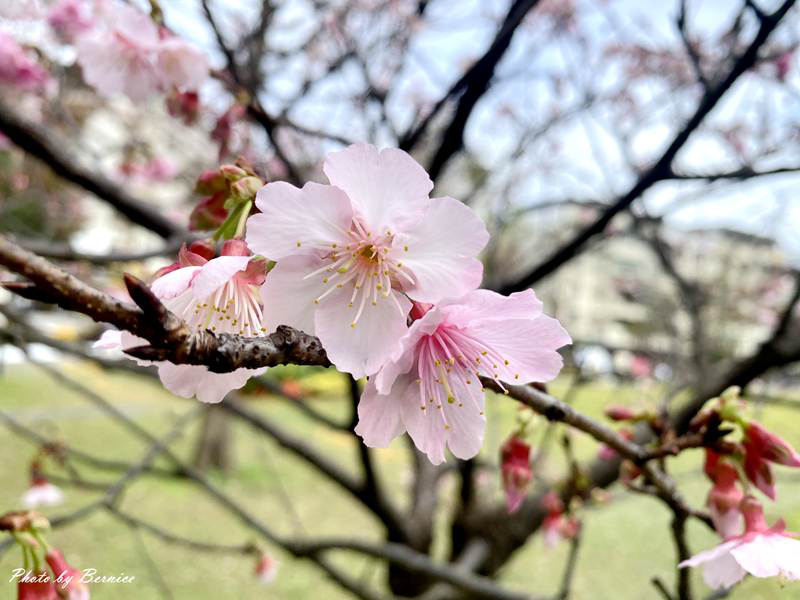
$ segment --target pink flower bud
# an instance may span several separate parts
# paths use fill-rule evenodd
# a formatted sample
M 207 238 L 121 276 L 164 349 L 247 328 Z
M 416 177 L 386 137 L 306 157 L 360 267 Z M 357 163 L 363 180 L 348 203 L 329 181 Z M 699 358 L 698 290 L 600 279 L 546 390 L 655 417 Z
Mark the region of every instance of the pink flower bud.
M 264 584 L 270 584 L 276 579 L 279 564 L 272 556 L 265 552 L 262 552 L 256 565 L 255 574 L 259 581 Z
M 18 591 L 17 600 L 60 600 L 52 579 L 46 571 L 38 573 L 24 576 L 23 579 L 27 578 L 32 580 L 26 581 L 20 580 L 18 583 Z
M 745 529 L 746 533 L 755 533 L 767 531 L 769 527 L 765 519 L 764 514 L 763 507 L 757 499 L 750 495 L 746 495 L 742 500 L 740 504 L 740 509 L 744 517 L 745 523 Z
M 54 575 L 58 595 L 65 600 L 89 600 L 90 596 L 89 590 L 87 585 L 81 581 L 82 572 L 70 566 L 66 561 L 62 553 L 57 549 L 53 548 L 48 551 L 45 558 Z
M 759 424 L 755 422 L 750 422 L 745 433 L 745 437 L 744 444 L 746 452 L 753 452 L 757 453 L 765 460 L 782 465 L 796 467 L 800 467 L 800 456 L 789 443 L 778 436 L 768 431 Z
M 232 239 L 224 242 L 222 249 L 221 255 L 226 256 L 249 256 L 251 253 L 246 243 L 240 239 Z
M 523 501 L 532 477 L 532 472 L 530 464 L 530 445 L 514 435 L 505 442 L 501 450 L 501 461 L 502 483 L 506 495 L 508 512 L 513 513 L 519 509 Z
M 191 243 L 188 247 L 188 251 L 196 255 L 201 257 L 207 261 L 212 259 L 215 257 L 216 253 L 214 245 L 210 240 L 198 240 Z
M 624 421 L 633 420 L 637 417 L 637 413 L 630 408 L 625 406 L 615 405 L 606 408 L 605 413 L 607 417 L 615 421 Z
M 227 196 L 227 192 L 218 192 L 200 201 L 191 214 L 189 218 L 189 229 L 192 231 L 209 231 L 217 228 L 224 223 L 228 215 L 228 211 L 225 207 L 225 203 Z
M 737 470 L 731 465 L 720 461 L 715 467 L 713 479 L 714 483 L 708 495 L 707 502 L 716 531 L 725 539 L 738 535 L 741 531 L 741 522 L 742 518 L 739 507 L 744 495 L 738 484 L 739 478 Z

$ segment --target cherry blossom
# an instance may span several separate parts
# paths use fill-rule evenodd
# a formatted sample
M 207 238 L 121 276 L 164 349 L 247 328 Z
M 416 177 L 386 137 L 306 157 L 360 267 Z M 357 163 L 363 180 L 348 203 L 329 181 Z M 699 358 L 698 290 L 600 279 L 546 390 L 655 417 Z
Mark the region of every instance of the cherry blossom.
M 781 519 L 769 529 L 764 518 L 763 509 L 759 502 L 751 496 L 747 496 L 741 501 L 740 509 L 744 516 L 745 530 L 741 535 L 731 538 L 714 548 L 702 552 L 679 564 L 680 568 L 702 566 L 704 580 L 712 588 L 729 588 L 742 579 L 748 573 L 756 577 L 768 577 L 779 576 L 792 580 L 800 579 L 800 541 L 792 538 L 796 535 L 785 531 L 785 525 Z
M 279 564 L 271 555 L 265 552 L 262 552 L 256 565 L 255 573 L 257 580 L 263 584 L 271 584 L 277 576 Z
M 56 506 L 62 504 L 64 500 L 64 493 L 59 487 L 49 482 L 46 478 L 39 476 L 35 476 L 32 481 L 31 486 L 22 496 L 21 501 L 24 506 L 31 509 L 41 506 Z
M 781 464 L 787 466 L 800 467 L 800 455 L 783 439 L 769 432 L 756 422 L 750 422 L 745 429 L 743 444 L 745 452 L 744 467 L 747 477 L 755 486 L 772 499 L 777 498 L 771 470 L 769 463 Z
M 58 587 L 59 596 L 64 600 L 90 600 L 90 594 L 88 586 L 81 580 L 83 573 L 77 569 L 68 564 L 62 552 L 55 548 L 50 548 L 46 553 L 45 558 L 53 573 L 53 577 Z
M 24 89 L 34 89 L 41 88 L 48 80 L 48 73 L 32 59 L 20 45 L 9 35 L 0 30 L 0 84 L 10 85 Z
M 331 185 L 307 183 L 301 190 L 282 181 L 268 184 L 258 192 L 256 205 L 262 213 L 248 219 L 246 240 L 254 252 L 279 262 L 263 288 L 263 298 L 271 308 L 266 323 L 269 330 L 283 323 L 319 337 L 337 368 L 358 377 L 374 373 L 389 358 L 406 330 L 411 300 L 434 303 L 446 297 L 457 297 L 479 286 L 483 267 L 476 257 L 489 239 L 481 219 L 469 208 L 453 198 L 428 198 L 433 185 L 423 168 L 403 151 L 358 144 L 328 155 L 323 168 Z
M 739 485 L 739 477 L 736 468 L 726 462 L 718 462 L 714 467 L 712 479 L 713 485 L 709 493 L 707 501 L 713 523 L 718 534 L 725 539 L 735 536 L 741 531 L 742 517 L 739 507 L 744 495 Z
M 265 261 L 252 257 L 242 240 L 228 240 L 223 246 L 222 255 L 208 261 L 205 248 L 202 244 L 181 250 L 179 263 L 166 268 L 152 284 L 151 289 L 167 308 L 185 321 L 189 326 L 219 333 L 232 333 L 245 336 L 258 336 L 266 332 L 262 325 L 263 315 L 258 290 L 265 277 Z M 240 368 L 228 373 L 214 373 L 200 365 L 176 365 L 170 362 L 157 362 L 158 373 L 163 385 L 174 394 L 188 398 L 195 396 L 203 402 L 213 403 L 221 401 L 227 392 L 243 387 L 248 379 L 266 372 L 266 368 L 252 369 Z M 125 331 L 107 331 L 94 346 L 101 349 L 129 348 L 149 343 Z
M 29 581 L 20 580 L 17 587 L 18 591 L 17 600 L 60 600 L 55 586 L 52 579 L 46 571 L 41 571 L 36 573 L 30 572 Z
M 412 324 L 394 355 L 368 383 L 358 407 L 359 421 L 356 431 L 368 446 L 384 447 L 396 436 L 407 430 L 416 445 L 435 465 L 444 461 L 445 445 L 459 458 L 466 459 L 476 455 L 482 444 L 485 422 L 483 406 L 484 394 L 479 376 L 515 384 L 550 381 L 559 373 L 563 363 L 557 349 L 572 341 L 557 320 L 543 314 L 542 305 L 531 289 L 506 297 L 488 290 L 474 290 L 460 299 L 443 301 L 432 308 Z
M 127 95 L 131 100 L 142 101 L 157 93 L 168 90 L 173 86 L 182 91 L 197 88 L 208 76 L 208 64 L 205 56 L 201 51 L 182 40 L 168 34 L 162 34 L 147 14 L 116 0 L 109 0 L 98 4 L 98 23 L 89 33 L 80 36 L 76 43 L 78 62 L 82 68 L 84 80 L 102 95 L 111 96 L 120 93 Z
M 549 491 L 542 499 L 542 505 L 546 512 L 546 514 L 542 522 L 543 539 L 546 546 L 550 548 L 555 547 L 562 539 L 570 539 L 574 537 L 578 534 L 580 527 L 580 523 L 575 517 L 567 518 L 565 515 L 563 502 L 555 491 Z
M 514 513 L 519 509 L 524 499 L 532 477 L 532 472 L 530 462 L 530 445 L 515 435 L 509 438 L 501 448 L 501 470 L 503 487 L 506 495 L 508 513 Z
M 69 41 L 86 32 L 92 29 L 94 22 L 90 4 L 84 0 L 59 0 L 50 9 L 47 16 L 47 20 L 49 24 L 58 35 L 65 40 Z

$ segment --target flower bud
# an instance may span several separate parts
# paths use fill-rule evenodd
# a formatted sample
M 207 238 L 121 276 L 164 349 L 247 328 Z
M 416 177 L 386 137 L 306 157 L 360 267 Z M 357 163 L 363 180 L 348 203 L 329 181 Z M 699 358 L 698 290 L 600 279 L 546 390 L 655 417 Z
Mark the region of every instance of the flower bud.
M 523 501 L 532 477 L 532 472 L 530 464 L 530 446 L 514 434 L 504 444 L 501 450 L 501 463 L 502 483 L 507 499 L 508 512 L 512 513 L 518 510 Z
M 258 192 L 265 184 L 260 178 L 253 176 L 247 176 L 238 180 L 231 185 L 231 196 L 241 201 L 253 200 Z
M 277 575 L 279 564 L 272 556 L 265 552 L 262 552 L 256 565 L 255 574 L 259 581 L 264 584 L 269 584 L 273 582 Z
M 618 405 L 614 405 L 606 408 L 605 413 L 607 417 L 615 421 L 623 421 L 634 420 L 637 418 L 638 414 L 629 407 Z

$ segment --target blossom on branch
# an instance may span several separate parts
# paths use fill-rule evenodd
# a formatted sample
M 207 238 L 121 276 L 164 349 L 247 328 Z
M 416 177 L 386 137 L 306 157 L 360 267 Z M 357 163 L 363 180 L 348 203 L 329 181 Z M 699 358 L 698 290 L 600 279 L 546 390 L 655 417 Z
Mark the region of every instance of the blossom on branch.
M 62 600 L 90 600 L 90 595 L 89 588 L 82 580 L 83 572 L 68 564 L 62 552 L 55 548 L 49 548 L 45 555 L 45 559 L 53 573 L 53 577 L 57 584 L 57 591 Z
M 446 300 L 433 307 L 413 323 L 392 357 L 368 383 L 358 407 L 359 422 L 355 430 L 369 447 L 384 447 L 395 437 L 407 430 L 416 445 L 435 465 L 444 462 L 445 445 L 459 458 L 467 459 L 476 455 L 481 448 L 485 424 L 483 387 L 479 377 L 515 384 L 549 381 L 557 376 L 564 362 L 556 350 L 572 341 L 557 320 L 544 314 L 541 303 L 531 289 L 508 297 L 486 290 L 475 290 L 456 300 Z
M 208 76 L 208 64 L 205 55 L 198 49 L 185 41 L 159 29 L 149 16 L 133 7 L 115 0 L 107 0 L 98 4 L 96 25 L 88 32 L 79 36 L 76 43 L 78 61 L 83 71 L 84 80 L 104 96 L 111 96 L 121 92 L 134 101 L 143 101 L 155 94 L 175 88 L 181 91 L 196 90 Z
M 23 495 L 21 501 L 24 506 L 30 509 L 42 506 L 56 506 L 62 504 L 64 500 L 64 493 L 59 487 L 51 483 L 44 476 L 35 476 L 32 481 L 30 487 Z
M 49 78 L 48 73 L 31 58 L 22 47 L 9 35 L 0 31 L 0 85 L 9 85 L 24 89 L 37 89 L 43 87 Z
M 479 286 L 483 267 L 476 257 L 489 239 L 483 221 L 469 208 L 453 198 L 428 198 L 433 185 L 423 168 L 403 151 L 358 144 L 328 155 L 323 168 L 331 185 L 307 183 L 301 190 L 285 182 L 269 183 L 257 193 L 256 207 L 262 212 L 247 220 L 247 242 L 253 251 L 278 262 L 262 290 L 264 302 L 270 309 L 265 325 L 270 332 L 283 323 L 319 337 L 336 368 L 358 377 L 375 373 L 391 356 L 407 329 L 407 318 L 411 305 L 409 299 L 421 302 L 436 302 L 447 297 L 458 297 Z
M 229 240 L 224 243 L 221 256 L 208 260 L 207 246 L 200 244 L 181 249 L 178 263 L 169 267 L 151 285 L 152 291 L 168 309 L 186 322 L 189 326 L 218 333 L 231 333 L 250 337 L 261 335 L 266 331 L 262 326 L 263 314 L 258 289 L 266 277 L 266 265 L 262 259 L 252 257 L 245 243 L 240 240 Z M 228 373 L 215 373 L 200 365 L 178 365 L 165 361 L 156 363 L 162 384 L 175 395 L 188 398 L 195 396 L 201 401 L 212 403 L 221 401 L 230 390 L 242 388 L 249 378 L 265 373 L 266 368 L 252 369 L 240 368 Z M 109 331 L 94 346 L 103 349 L 118 348 L 125 349 L 148 344 L 146 340 L 125 332 Z
M 507 509 L 510 514 L 516 512 L 521 506 L 532 478 L 532 472 L 530 462 L 530 445 L 515 435 L 512 435 L 503 445 L 501 449 L 501 471 L 503 488 L 506 494 Z
M 793 539 L 796 534 L 786 532 L 784 522 L 780 520 L 770 528 L 765 521 L 761 504 L 751 496 L 747 496 L 741 501 L 740 509 L 744 516 L 745 530 L 741 535 L 729 539 L 715 548 L 702 552 L 679 564 L 679 568 L 703 566 L 703 579 L 712 588 L 729 588 L 742 579 L 748 573 L 756 577 L 768 577 L 779 576 L 792 580 L 800 579 L 800 541 Z
M 745 473 L 752 483 L 770 498 L 774 500 L 776 496 L 775 488 L 769 463 L 773 463 L 800 468 L 800 455 L 782 438 L 769 432 L 756 422 L 750 422 L 745 429 L 743 445 L 745 453 L 744 464 Z
M 266 552 L 262 552 L 260 555 L 256 564 L 255 573 L 256 577 L 260 583 L 267 585 L 273 583 L 277 575 L 279 564 L 271 555 Z

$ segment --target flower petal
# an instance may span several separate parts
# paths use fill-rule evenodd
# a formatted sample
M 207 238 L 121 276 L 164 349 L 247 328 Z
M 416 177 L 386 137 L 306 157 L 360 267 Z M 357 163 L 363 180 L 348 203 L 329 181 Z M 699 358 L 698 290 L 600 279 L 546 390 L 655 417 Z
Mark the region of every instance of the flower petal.
M 448 322 L 463 328 L 470 328 L 473 324 L 488 321 L 514 319 L 532 319 L 543 313 L 543 305 L 531 289 L 505 296 L 494 291 L 479 289 L 468 293 L 461 298 L 440 302 L 437 306 L 446 311 Z
M 317 310 L 315 318 L 315 329 L 331 361 L 341 371 L 350 373 L 357 378 L 374 374 L 398 349 L 400 340 L 407 330 L 407 317 L 411 304 L 405 297 L 393 291 L 397 303 L 391 298 L 384 298 L 379 293 L 376 305 L 366 304 L 354 328 L 352 324 L 358 310 L 356 306 L 348 306 L 352 295 L 353 285 L 349 284 L 325 299 Z
M 459 297 L 476 288 L 480 283 L 483 271 L 482 264 L 475 258 L 488 242 L 489 235 L 483 222 L 469 207 L 454 199 L 446 197 L 431 200 L 421 220 L 395 239 L 395 248 L 403 247 L 402 251 L 396 250 L 398 258 L 413 274 L 416 283 L 405 290 L 411 299 L 421 302 L 435 303 L 445 298 Z
M 352 207 L 346 194 L 336 187 L 308 182 L 301 190 L 283 181 L 266 184 L 256 195 L 256 205 L 261 213 L 248 218 L 246 240 L 252 251 L 275 261 L 293 254 L 304 254 L 321 250 L 330 251 L 333 244 L 343 246 L 347 243 L 353 215 Z
M 551 380 L 557 376 L 563 365 L 563 360 L 556 350 L 572 341 L 557 319 L 542 314 L 533 319 L 527 320 L 507 320 L 485 321 L 471 327 L 468 331 L 471 336 L 499 353 L 508 363 L 498 363 L 494 371 L 501 380 L 513 383 L 543 382 Z
M 775 554 L 775 549 L 770 542 L 771 535 L 757 535 L 749 541 L 743 543 L 731 549 L 731 553 L 741 567 L 756 577 L 771 577 L 779 574 L 778 562 L 781 556 Z
M 364 444 L 371 447 L 386 448 L 392 440 L 405 431 L 401 418 L 401 399 L 394 395 L 379 395 L 373 381 L 369 381 L 365 388 L 358 405 L 358 412 L 359 420 L 354 432 L 363 438 Z
M 265 308 L 264 315 L 264 328 L 271 333 L 280 325 L 290 326 L 312 335 L 315 335 L 314 315 L 318 305 L 313 302 L 330 286 L 322 281 L 323 275 L 305 278 L 308 274 L 318 270 L 325 264 L 323 260 L 311 255 L 298 255 L 281 259 L 269 273 L 264 284 L 261 288 L 261 297 Z
M 191 266 L 174 270 L 156 279 L 150 286 L 151 291 L 162 301 L 172 299 L 187 290 L 191 284 L 192 280 L 199 272 L 201 267 L 195 266 Z
M 159 377 L 163 385 L 174 394 L 186 398 L 196 396 L 198 400 L 208 403 L 218 403 L 232 390 L 241 388 L 250 378 L 264 373 L 267 368 L 251 369 L 241 368 L 229 373 L 213 373 L 203 366 L 199 365 L 177 365 L 167 362 L 159 364 L 158 371 Z
M 193 295 L 196 300 L 201 300 L 209 297 L 231 280 L 236 274 L 246 269 L 251 257 L 247 256 L 220 256 L 207 262 L 201 269 L 192 282 L 192 289 Z
M 410 155 L 399 149 L 387 148 L 380 151 L 374 146 L 367 144 L 354 144 L 338 152 L 330 153 L 325 160 L 323 169 L 331 184 L 343 190 L 369 226 L 377 233 L 388 229 L 396 231 L 417 218 L 424 208 L 433 184 L 425 171 Z

